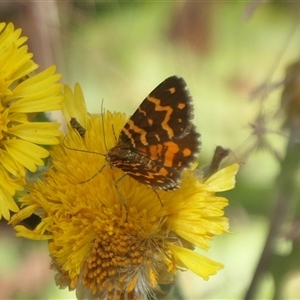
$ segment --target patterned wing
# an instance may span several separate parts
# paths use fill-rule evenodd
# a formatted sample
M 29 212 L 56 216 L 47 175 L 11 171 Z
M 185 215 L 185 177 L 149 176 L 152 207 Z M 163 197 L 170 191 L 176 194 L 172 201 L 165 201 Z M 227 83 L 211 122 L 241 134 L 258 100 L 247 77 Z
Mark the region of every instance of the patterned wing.
M 150 145 L 147 147 L 139 147 L 135 150 L 139 153 L 144 155 L 154 161 L 158 165 L 176 169 L 181 171 L 189 166 L 196 159 L 200 149 L 200 134 L 198 134 L 193 124 L 188 134 L 181 138 L 172 140 L 162 141 L 160 144 Z
M 156 189 L 171 190 L 180 187 L 181 183 L 181 175 L 184 169 L 190 166 L 191 163 L 194 162 L 199 152 L 200 143 L 198 134 L 193 126 L 188 134 L 182 138 L 175 141 L 168 141 L 160 144 L 149 146 L 149 148 L 139 148 L 133 157 L 139 158 L 129 164 L 119 161 L 119 167 L 125 172 L 136 180 L 144 184 L 146 184 Z M 149 158 L 148 154 L 150 150 L 152 158 Z
M 113 166 L 119 168 L 139 182 L 155 188 L 167 190 L 169 189 L 173 189 L 178 187 L 178 182 L 177 178 L 180 178 L 180 174 L 181 172 L 174 169 L 162 166 L 149 158 L 137 152 L 130 149 L 127 144 L 119 144 L 109 150 L 106 156 L 106 160 Z
M 107 161 L 113 166 L 119 168 L 139 182 L 158 189 L 168 190 L 178 188 L 180 185 L 180 179 L 182 171 L 172 167 L 163 166 L 163 165 L 155 161 L 144 155 L 132 150 L 125 144 L 119 144 L 109 150 L 106 156 Z
M 168 78 L 154 89 L 142 103 L 126 124 L 120 134 L 119 143 L 130 145 L 132 150 L 144 155 L 154 161 L 159 165 L 182 170 L 190 165 L 195 159 L 200 149 L 200 136 L 192 123 L 193 113 L 192 101 L 185 82 L 181 77 L 173 76 Z
M 167 190 L 171 190 L 179 188 L 181 183 L 181 172 L 175 169 L 171 168 L 158 166 L 152 169 L 151 170 L 144 165 L 139 163 L 130 164 L 122 163 L 119 167 L 126 173 L 140 183 L 145 184 L 155 189 Z
M 144 100 L 139 107 L 125 125 L 119 136 L 119 142 L 130 143 L 134 148 L 145 147 L 152 145 L 159 144 L 163 141 L 171 140 L 185 136 L 190 131 L 193 114 L 192 100 L 187 89 L 185 81 L 181 78 L 176 76 L 173 76 L 168 78 L 155 88 Z
M 136 180 L 142 183 L 158 189 L 169 190 L 178 188 L 180 184 L 182 171 L 190 165 L 195 160 L 200 148 L 200 134 L 198 134 L 192 122 L 193 112 L 192 101 L 188 91 L 184 80 L 179 77 L 173 76 L 168 78 L 153 90 L 128 121 L 125 125 L 120 134 L 118 144 L 108 152 L 107 159 L 112 165 L 121 169 Z

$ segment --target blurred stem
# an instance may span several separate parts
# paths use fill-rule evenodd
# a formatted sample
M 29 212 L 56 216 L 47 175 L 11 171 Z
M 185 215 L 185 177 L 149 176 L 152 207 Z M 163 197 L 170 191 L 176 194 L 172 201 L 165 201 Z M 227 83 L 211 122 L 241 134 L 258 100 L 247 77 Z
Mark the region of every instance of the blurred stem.
M 16 1 L 22 10 L 21 16 L 19 21 L 25 35 L 29 37 L 29 41 L 28 41 L 30 52 L 34 53 L 34 61 L 39 64 L 39 65 L 42 70 L 53 64 L 58 65 L 59 69 L 62 69 L 64 65 L 64 61 L 62 57 L 63 50 L 61 44 L 61 28 L 59 12 L 59 1 Z M 63 19 L 68 18 L 64 14 Z
M 273 256 L 273 248 L 276 238 L 280 235 L 280 231 L 282 227 L 287 221 L 295 200 L 295 193 L 297 189 L 296 177 L 300 163 L 300 139 L 299 135 L 300 133 L 300 120 L 294 119 L 290 127 L 290 132 L 291 132 L 287 147 L 285 156 L 281 163 L 281 170 L 275 182 L 274 209 L 270 221 L 269 230 L 267 238 L 260 258 L 255 271 L 250 285 L 244 299 L 247 300 L 254 299 L 258 286 L 261 281 L 263 275 L 270 270 L 270 266 Z

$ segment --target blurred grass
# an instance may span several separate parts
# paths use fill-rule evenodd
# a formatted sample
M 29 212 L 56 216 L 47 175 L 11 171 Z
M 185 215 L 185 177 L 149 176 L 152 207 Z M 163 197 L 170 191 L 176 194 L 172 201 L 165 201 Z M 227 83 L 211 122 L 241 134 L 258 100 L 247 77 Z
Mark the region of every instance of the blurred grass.
M 210 24 L 210 51 L 206 53 L 197 53 L 186 44 L 170 40 L 169 33 L 177 12 L 181 10 L 184 3 L 153 2 L 123 3 L 98 3 L 93 6 L 76 3 L 76 10 L 70 12 L 70 6 L 58 6 L 62 24 L 61 33 L 64 52 L 58 60 L 65 63 L 58 68 L 67 70 L 62 80 L 72 86 L 76 82 L 81 83 L 90 113 L 100 113 L 102 98 L 106 109 L 124 111 L 129 115 L 133 113 L 140 103 L 153 88 L 168 76 L 175 74 L 182 76 L 187 82 L 195 105 L 195 122 L 202 136 L 202 153 L 200 157 L 201 164 L 208 163 L 217 144 L 232 149 L 237 161 L 244 161 L 237 179 L 237 189 L 223 194 L 230 199 L 230 206 L 225 210 L 231 219 L 231 229 L 234 233 L 215 238 L 208 256 L 225 264 L 225 268 L 207 282 L 190 273 L 184 273 L 179 276 L 179 284 L 185 299 L 241 299 L 248 285 L 263 244 L 272 203 L 269 199 L 273 189 L 272 185 L 279 169 L 276 159 L 268 152 L 254 153 L 247 159 L 243 156 L 244 151 L 256 142 L 254 137 L 247 140 L 251 135 L 251 130 L 247 123 L 252 123 L 259 109 L 259 101 L 248 102 L 251 91 L 264 82 L 272 70 L 272 81 L 281 80 L 287 64 L 299 57 L 299 29 L 279 62 L 278 57 L 295 20 L 289 5 L 262 4 L 248 21 L 243 20 L 247 2 L 213 3 Z M 73 299 L 73 293 L 57 290 L 53 278 L 45 290 L 45 299 Z M 281 88 L 270 94 L 263 108 L 266 114 L 274 112 L 279 107 Z M 265 283 L 259 293 L 260 298 L 268 299 L 272 298 L 272 279 L 266 278 Z M 286 139 L 275 134 L 270 137 L 270 144 L 280 151 L 284 150 Z M 0 257 L 10 256 L 15 260 L 18 255 L 10 251 L 12 246 L 3 244 Z M 278 120 L 271 119 L 267 125 L 271 130 L 278 127 Z M 0 259 L 1 269 L 6 268 L 4 259 Z M 278 60 L 279 64 L 275 71 L 271 68 Z M 289 289 L 286 293 L 291 298 Z

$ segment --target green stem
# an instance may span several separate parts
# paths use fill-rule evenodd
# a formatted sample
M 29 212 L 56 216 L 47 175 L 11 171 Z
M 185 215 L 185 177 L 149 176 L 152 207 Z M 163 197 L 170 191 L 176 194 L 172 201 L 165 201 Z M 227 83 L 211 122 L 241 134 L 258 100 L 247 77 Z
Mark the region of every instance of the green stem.
M 274 209 L 270 219 L 269 232 L 260 259 L 258 263 L 249 287 L 244 298 L 246 300 L 254 299 L 256 291 L 260 282 L 261 282 L 262 275 L 270 270 L 270 266 L 273 256 L 273 248 L 276 238 L 280 235 L 282 226 L 286 223 L 290 215 L 290 213 L 295 201 L 295 193 L 297 189 L 297 184 L 296 179 L 300 164 L 300 123 L 298 119 L 291 127 L 291 136 L 290 136 L 286 151 L 286 155 L 281 163 L 281 170 L 276 180 L 274 190 Z

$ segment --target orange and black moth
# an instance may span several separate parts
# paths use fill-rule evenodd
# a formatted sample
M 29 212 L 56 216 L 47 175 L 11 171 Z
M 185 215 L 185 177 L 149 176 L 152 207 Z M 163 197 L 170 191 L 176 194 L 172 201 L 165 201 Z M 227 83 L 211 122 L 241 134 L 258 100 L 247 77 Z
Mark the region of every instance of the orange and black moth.
M 180 77 L 176 76 L 171 76 L 156 87 L 145 99 L 124 126 L 119 136 L 117 144 L 106 153 L 105 158 L 109 164 L 122 170 L 127 174 L 139 182 L 155 189 L 168 190 L 180 188 L 182 172 L 192 164 L 196 159 L 200 151 L 200 135 L 196 130 L 193 120 L 193 108 L 192 99 L 187 88 L 186 82 Z

